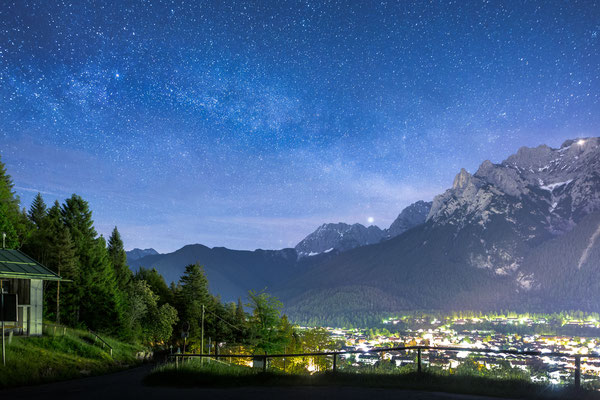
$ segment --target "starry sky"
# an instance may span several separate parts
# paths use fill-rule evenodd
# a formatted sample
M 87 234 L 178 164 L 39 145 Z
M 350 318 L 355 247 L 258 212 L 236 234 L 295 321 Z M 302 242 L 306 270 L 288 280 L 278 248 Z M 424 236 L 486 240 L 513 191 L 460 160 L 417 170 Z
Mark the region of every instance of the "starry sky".
M 600 3 L 593 1 L 324 1 L 211 1 L 51 1 L 0 1 L 0 152 L 25 207 L 39 190 L 48 204 L 77 192 L 90 202 L 98 231 L 106 235 L 117 224 L 127 247 L 152 247 L 164 253 L 192 242 L 238 249 L 291 247 L 323 222 L 373 223 L 385 229 L 404 207 L 417 200 L 430 200 L 451 185 L 453 177 L 463 166 L 473 173 L 484 159 L 499 162 L 522 146 L 559 145 L 568 138 L 600 135 Z

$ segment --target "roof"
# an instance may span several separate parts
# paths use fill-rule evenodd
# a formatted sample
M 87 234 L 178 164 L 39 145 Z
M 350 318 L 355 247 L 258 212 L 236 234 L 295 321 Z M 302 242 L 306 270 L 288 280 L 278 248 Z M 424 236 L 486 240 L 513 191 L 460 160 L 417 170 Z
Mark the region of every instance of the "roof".
M 0 278 L 34 279 L 51 280 L 57 281 L 62 279 L 60 276 L 19 250 L 5 249 L 0 249 Z

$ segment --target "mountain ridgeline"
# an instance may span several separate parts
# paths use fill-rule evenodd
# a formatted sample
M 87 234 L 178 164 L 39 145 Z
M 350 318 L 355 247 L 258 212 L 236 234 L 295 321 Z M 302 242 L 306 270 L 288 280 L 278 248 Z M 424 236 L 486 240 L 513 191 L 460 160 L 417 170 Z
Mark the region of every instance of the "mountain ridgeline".
M 462 169 L 457 175 L 451 188 L 434 198 L 432 203 L 418 202 L 406 208 L 388 229 L 344 224 L 324 224 L 298 244 L 295 249 L 247 252 L 199 247 L 197 252 L 183 249 L 171 254 L 149 256 L 130 262 L 132 266 L 156 267 L 169 280 L 175 280 L 187 263 L 196 262 L 205 265 L 213 290 L 225 298 L 244 290 L 267 286 L 283 300 L 289 314 L 299 322 L 343 324 L 357 316 L 417 309 L 449 310 L 454 309 L 495 310 L 508 308 L 526 311 L 553 311 L 574 309 L 597 311 L 600 307 L 600 216 L 600 137 L 566 141 L 559 149 L 542 145 L 535 148 L 523 148 L 498 165 L 485 160 L 473 175 Z
M 184 271 L 186 265 L 196 263 L 203 265 L 210 283 L 211 290 L 227 300 L 232 300 L 246 296 L 248 290 L 260 290 L 266 287 L 270 289 L 278 287 L 310 266 L 331 258 L 342 252 L 358 247 L 380 242 L 392 237 L 389 231 L 373 226 L 366 227 L 360 224 L 330 223 L 322 225 L 304 239 L 294 248 L 278 250 L 263 250 L 247 251 L 233 250 L 220 247 L 210 248 L 200 244 L 188 245 L 172 253 L 160 254 L 153 249 L 142 250 L 137 249 L 127 252 L 128 262 L 132 269 L 136 271 L 139 267 L 154 268 L 169 282 L 177 282 Z M 424 222 L 431 203 L 420 201 L 406 208 L 393 223 L 395 235 Z M 139 256 L 143 251 L 149 254 Z
M 127 259 L 128 261 L 132 261 L 151 255 L 155 255 L 159 254 L 156 250 L 152 248 L 144 249 L 134 248 L 134 249 L 126 252 Z
M 311 256 L 335 250 L 339 252 L 349 250 L 361 246 L 373 244 L 395 237 L 412 228 L 425 222 L 432 205 L 431 202 L 418 201 L 405 208 L 387 230 L 372 225 L 367 227 L 357 223 L 351 225 L 344 223 L 327 223 L 322 225 L 314 232 L 310 234 L 294 247 L 300 256 Z

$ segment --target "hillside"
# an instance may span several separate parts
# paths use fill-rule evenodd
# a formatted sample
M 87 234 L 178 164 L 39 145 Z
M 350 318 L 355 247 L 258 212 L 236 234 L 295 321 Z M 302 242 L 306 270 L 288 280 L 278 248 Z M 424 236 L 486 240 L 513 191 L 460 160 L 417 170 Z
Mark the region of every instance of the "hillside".
M 101 346 L 100 342 L 96 342 L 91 334 L 86 331 L 60 327 L 56 331 L 51 328 L 46 329 L 43 337 L 13 337 L 10 343 L 6 343 L 6 368 L 0 367 L 0 388 L 36 384 L 102 374 L 126 368 L 141 363 L 138 355 L 144 355 L 142 346 L 127 344 L 107 336 L 101 336 L 113 348 L 112 357 L 107 348 Z
M 205 268 L 211 292 L 220 296 L 227 301 L 231 301 L 246 297 L 248 290 L 261 290 L 265 288 L 271 290 L 277 285 L 293 276 L 309 265 L 334 256 L 334 252 L 313 257 L 299 258 L 297 253 L 294 249 L 245 251 L 228 249 L 220 247 L 211 248 L 198 244 L 186 246 L 172 253 L 152 255 L 130 262 L 130 268 L 135 271 L 140 267 L 155 268 L 165 279 L 167 283 L 178 281 L 187 265 L 197 263 Z

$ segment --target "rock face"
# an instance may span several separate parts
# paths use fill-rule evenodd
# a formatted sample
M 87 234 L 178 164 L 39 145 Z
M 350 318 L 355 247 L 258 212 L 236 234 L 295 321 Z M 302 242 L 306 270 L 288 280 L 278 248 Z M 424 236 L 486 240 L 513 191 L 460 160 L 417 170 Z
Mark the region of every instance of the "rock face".
M 144 249 L 134 248 L 134 249 L 126 252 L 128 262 L 131 263 L 131 262 L 142 258 L 151 255 L 155 255 L 159 254 L 157 251 L 152 248 Z
M 317 230 L 310 234 L 295 246 L 296 251 L 300 257 L 313 256 L 318 254 L 331 252 L 335 250 L 340 251 L 344 251 L 361 246 L 376 243 L 382 240 L 385 236 L 385 232 L 376 226 L 372 226 L 366 227 L 360 224 L 355 224 L 351 225 L 343 223 L 327 223 L 320 226 Z
M 366 227 L 360 224 L 332 223 L 327 223 L 320 226 L 317 230 L 310 234 L 299 243 L 295 247 L 300 257 L 312 256 L 323 253 L 335 251 L 342 252 L 358 247 L 377 243 L 383 240 L 391 239 L 416 226 L 424 223 L 431 207 L 431 202 L 418 201 L 403 209 L 397 218 L 388 229 L 382 230 L 376 226 L 372 226 Z
M 417 201 L 404 209 L 386 231 L 388 237 L 393 238 L 418 225 L 423 224 L 426 220 L 433 202 Z
M 392 311 L 390 304 L 402 304 L 405 309 L 503 309 L 553 311 L 576 309 L 596 312 L 600 307 L 600 208 L 600 137 L 566 141 L 559 149 L 543 145 L 533 148 L 523 148 L 498 165 L 486 160 L 473 175 L 463 169 L 455 177 L 452 187 L 434 198 L 425 222 L 392 239 L 346 251 L 326 260 L 292 281 L 280 290 L 280 296 L 289 309 L 289 315 L 307 317 L 312 309 L 318 309 L 330 315 L 347 313 L 348 304 L 325 302 L 345 287 L 366 295 L 373 310 Z M 311 296 L 302 298 L 301 290 L 310 290 Z
M 492 270 L 499 275 L 514 275 L 517 283 L 524 291 L 535 287 L 535 273 L 530 272 L 526 277 L 518 270 L 527 251 L 552 237 L 568 232 L 589 214 L 600 210 L 600 137 L 566 141 L 560 148 L 554 149 L 544 145 L 533 148 L 524 147 L 501 163 L 496 165 L 488 161 L 483 162 L 475 174 L 471 175 L 464 169 L 456 176 L 453 187 L 435 198 L 427 219 L 435 225 L 451 225 L 458 232 L 468 227 L 480 241 L 469 246 L 469 259 L 472 266 Z
M 600 194 L 598 182 L 600 178 L 600 137 L 566 141 L 559 149 L 553 149 L 545 145 L 534 148 L 523 148 L 500 164 L 494 164 L 489 161 L 484 161 L 473 176 L 463 169 L 456 177 L 452 188 L 435 198 L 427 219 L 443 223 L 455 222 L 460 219 L 467 220 L 486 220 L 490 213 L 506 213 L 510 210 L 493 210 L 492 203 L 499 197 L 509 197 L 517 204 L 526 199 L 540 209 L 538 211 L 548 217 L 545 224 L 548 231 L 558 233 L 565 233 L 582 217 L 600 209 Z

